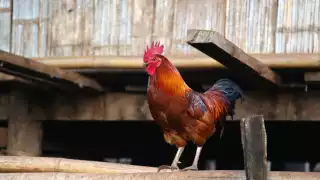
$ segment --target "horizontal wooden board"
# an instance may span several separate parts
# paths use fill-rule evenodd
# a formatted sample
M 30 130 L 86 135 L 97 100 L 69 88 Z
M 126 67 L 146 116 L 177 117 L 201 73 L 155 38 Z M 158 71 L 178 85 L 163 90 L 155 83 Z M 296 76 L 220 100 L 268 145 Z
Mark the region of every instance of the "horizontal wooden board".
M 103 89 L 96 81 L 88 78 L 77 73 L 65 71 L 56 67 L 49 66 L 42 63 L 34 61 L 30 59 L 19 56 L 0 50 L 0 60 L 1 64 L 0 71 L 10 75 L 13 75 L 25 79 L 46 84 L 57 86 L 62 89 L 66 87 L 78 88 L 81 89 L 86 88 L 95 90 L 102 91 Z
M 41 95 L 40 102 L 33 100 L 31 111 L 36 113 L 34 119 L 43 120 L 81 120 L 88 121 L 93 120 L 106 121 L 117 120 L 121 121 L 144 120 L 152 120 L 149 110 L 147 101 L 144 93 L 113 93 L 108 93 L 102 94 L 99 96 L 89 96 L 71 95 L 67 96 L 56 94 Z M 239 101 L 236 105 L 236 112 L 235 119 L 239 120 L 246 116 L 254 114 L 260 114 L 264 115 L 266 121 L 271 120 L 304 121 L 308 120 L 315 121 L 320 121 L 320 103 L 320 91 L 308 92 L 301 92 L 283 93 L 267 92 L 249 91 L 245 93 L 247 97 L 246 103 L 241 104 Z M 0 117 L 6 117 L 7 115 L 5 96 L 0 99 L 3 99 Z M 40 116 L 39 113 L 45 113 Z M 37 97 L 39 100 L 39 96 L 37 93 Z
M 203 171 L 171 172 L 163 172 L 159 173 L 153 172 L 147 172 L 143 173 L 139 172 L 135 173 L 102 173 L 98 174 L 88 173 L 62 173 L 58 172 L 38 173 L 1 173 L 0 176 L 1 179 L 12 179 L 27 180 L 31 179 L 38 180 L 46 179 L 65 180 L 72 180 L 76 179 L 89 180 L 93 179 L 98 180 L 124 180 L 122 179 L 131 180 L 144 180 L 148 179 L 157 180 L 164 180 L 162 179 L 171 180 L 245 180 L 246 178 L 245 173 L 240 170 L 235 171 L 227 170 L 203 170 Z M 268 173 L 268 180 L 289 180 L 293 179 L 314 180 L 318 180 L 319 173 L 315 172 L 289 172 L 273 171 Z M 143 168 L 148 168 L 147 166 Z
M 230 69 L 243 75 L 251 78 L 256 77 L 262 77 L 262 79 L 266 80 L 274 84 L 279 85 L 281 84 L 281 79 L 279 75 L 274 72 L 265 64 L 256 59 L 245 52 L 240 48 L 227 39 L 217 32 L 205 30 L 192 29 L 188 31 L 188 38 L 187 43 L 189 44 L 203 53 L 216 60 Z
M 143 63 L 142 56 L 63 56 L 54 56 L 50 57 L 44 57 L 30 58 L 34 60 L 43 62 L 44 64 L 51 65 L 56 67 L 69 69 L 86 68 L 143 68 Z M 320 54 L 250 54 L 250 55 L 264 64 L 271 68 L 320 68 L 319 62 Z M 224 67 L 221 63 L 205 55 L 201 56 L 168 56 L 169 60 L 170 60 L 179 68 L 220 68 Z

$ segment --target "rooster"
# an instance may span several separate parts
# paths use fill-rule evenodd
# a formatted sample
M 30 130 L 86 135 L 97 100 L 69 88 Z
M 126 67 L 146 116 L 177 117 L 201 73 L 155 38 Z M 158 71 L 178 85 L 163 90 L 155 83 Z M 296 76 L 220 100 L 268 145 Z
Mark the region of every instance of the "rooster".
M 160 42 L 152 43 L 150 47 L 146 47 L 143 58 L 145 66 L 145 70 L 149 76 L 147 92 L 147 100 L 152 117 L 161 128 L 166 142 L 177 147 L 178 149 L 171 166 L 163 165 L 158 168 L 158 172 L 163 169 L 179 169 L 178 165 L 180 157 L 188 141 L 194 142 L 197 146 L 196 153 L 192 165 L 181 170 L 198 170 L 198 162 L 202 148 L 208 138 L 210 138 L 216 131 L 216 126 L 217 122 L 223 122 L 227 115 L 234 116 L 234 105 L 236 100 L 243 97 L 242 91 L 235 83 L 228 79 L 222 79 L 218 81 L 209 89 L 205 93 L 200 93 L 192 90 L 185 82 L 177 69 L 166 57 L 162 55 L 164 47 Z

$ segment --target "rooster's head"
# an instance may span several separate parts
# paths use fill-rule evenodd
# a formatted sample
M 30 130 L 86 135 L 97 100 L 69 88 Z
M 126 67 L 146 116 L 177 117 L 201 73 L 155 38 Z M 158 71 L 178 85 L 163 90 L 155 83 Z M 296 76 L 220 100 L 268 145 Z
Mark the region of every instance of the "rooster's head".
M 159 42 L 154 43 L 153 41 L 150 47 L 150 49 L 147 45 L 144 54 L 143 60 L 145 64 L 145 69 L 147 73 L 151 76 L 153 76 L 156 70 L 156 68 L 160 66 L 161 62 L 161 58 L 157 58 L 156 54 L 157 55 L 161 55 L 163 53 L 164 45 L 160 45 L 160 42 Z

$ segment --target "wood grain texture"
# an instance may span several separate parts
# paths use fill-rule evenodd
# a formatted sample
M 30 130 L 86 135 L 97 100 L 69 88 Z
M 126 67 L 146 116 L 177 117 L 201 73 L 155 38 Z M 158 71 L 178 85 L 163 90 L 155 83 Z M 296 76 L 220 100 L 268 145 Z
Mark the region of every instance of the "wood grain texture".
M 263 115 L 252 115 L 254 116 L 249 116 L 241 119 L 240 128 L 241 126 L 241 136 L 244 158 L 244 164 L 246 175 L 246 180 L 267 180 L 267 175 L 268 171 L 267 164 L 267 137 L 265 128 Z
M 198 30 L 194 29 L 188 31 L 188 39 L 187 43 L 209 56 L 215 59 L 225 66 L 231 70 L 235 72 L 239 72 L 240 71 L 242 75 L 253 78 L 255 76 L 260 76 L 264 78 L 264 79 L 277 85 L 281 85 L 281 78 L 266 65 L 259 61 L 253 57 L 246 53 L 234 44 L 226 39 L 220 34 L 214 31 Z
M 232 42 L 248 53 L 271 53 L 275 51 L 275 31 L 277 16 L 277 8 L 278 0 L 240 0 L 236 1 L 228 0 L 226 10 L 226 20 L 225 37 Z
M 34 61 L 30 59 L 25 58 L 21 56 L 17 56 L 13 54 L 5 52 L 0 50 L 0 61 L 2 62 L 1 71 L 13 75 L 30 80 L 38 81 L 43 82 L 43 81 L 53 84 L 57 84 L 65 87 L 67 83 L 70 86 L 76 87 L 80 89 L 85 88 L 94 89 L 92 90 L 102 91 L 103 89 L 96 81 L 85 77 L 77 73 L 71 72 L 67 72 L 58 68 L 49 66 L 39 62 Z
M 84 97 L 80 95 L 74 95 L 64 96 L 57 94 L 50 94 L 42 96 L 46 103 L 47 104 L 42 106 L 46 108 L 45 118 L 40 120 L 79 120 L 88 121 L 92 120 L 105 121 L 109 121 L 116 120 L 121 121 L 144 120 L 152 120 L 151 114 L 150 114 L 145 94 L 115 93 L 110 92 L 96 96 L 88 96 Z M 254 114 L 260 114 L 264 115 L 266 121 L 273 120 L 300 121 L 319 121 L 320 117 L 320 113 L 318 110 L 320 107 L 319 102 L 320 92 L 316 91 L 288 93 L 262 92 L 249 91 L 244 93 L 247 95 L 247 102 L 242 104 L 239 102 L 236 104 L 235 119 L 239 120 L 243 117 Z M 1 116 L 6 117 L 6 110 L 4 109 Z M 33 111 L 39 111 L 36 109 L 30 109 Z
M 54 1 L 46 0 L 13 0 L 13 21 L 11 22 L 11 13 L 10 0 L 0 0 L 0 41 L 8 42 L 0 45 L 0 50 L 11 44 L 11 52 L 28 57 L 51 56 L 63 56 L 118 55 L 125 56 L 142 55 L 145 44 L 150 44 L 152 40 L 159 40 L 166 45 L 165 53 L 175 56 L 185 55 L 194 55 L 201 56 L 202 54 L 186 44 L 187 30 L 196 28 L 216 31 L 248 53 L 318 53 L 320 44 L 319 33 L 319 12 L 320 4 L 317 0 L 305 2 L 296 0 L 292 1 L 280 0 L 241 0 L 237 1 L 227 0 L 200 0 L 196 2 L 188 0 L 156 0 L 152 1 L 144 0 L 137 1 L 133 0 L 94 0 L 83 0 L 79 1 L 71 0 Z M 9 27 L 12 22 L 12 33 Z
M 278 6 L 276 30 L 276 53 L 318 53 L 320 50 L 320 40 L 319 36 L 320 18 L 320 13 L 318 9 L 320 8 L 320 1 L 303 1 L 293 0 L 295 1 L 278 0 Z
M 45 64 L 61 68 L 79 69 L 84 68 L 116 68 L 123 69 L 138 68 L 142 70 L 143 64 L 142 57 L 138 56 L 72 56 L 62 57 L 56 56 L 50 57 L 31 58 L 33 60 L 40 61 Z M 304 53 L 300 54 L 248 54 L 258 60 L 264 64 L 271 68 L 305 68 L 320 69 L 319 62 L 320 54 L 307 54 Z M 220 68 L 224 67 L 222 64 L 208 56 L 205 55 L 201 57 L 197 56 L 167 56 L 173 64 L 179 68 Z
M 0 0 L 0 49 L 4 50 L 5 51 L 10 51 L 10 45 L 11 27 L 11 5 L 10 0 Z
M 7 149 L 6 154 L 14 156 L 41 156 L 42 152 L 42 123 L 38 121 L 34 121 L 33 118 L 35 117 L 33 113 L 29 111 L 31 104 L 31 102 L 26 95 L 26 93 L 19 91 L 13 91 L 10 95 L 10 102 L 8 110 L 8 136 Z
M 151 44 L 153 32 L 154 18 L 154 13 L 155 9 L 154 5 L 154 1 L 146 0 L 140 0 L 138 1 L 132 1 L 132 7 L 133 5 L 132 12 L 133 12 L 132 17 L 132 32 L 131 39 L 132 37 L 131 44 L 132 54 L 135 55 L 142 55 L 147 44 Z
M 226 7 L 227 1 L 223 0 L 217 0 L 213 1 L 209 0 L 201 0 L 201 3 L 196 3 L 195 1 L 183 0 L 176 0 L 174 5 L 170 8 L 174 8 L 174 16 L 172 16 L 173 20 L 173 27 L 172 44 L 165 48 L 165 53 L 176 56 L 188 55 L 189 56 L 204 56 L 185 43 L 187 38 L 187 30 L 190 29 L 197 28 L 209 30 L 214 30 L 220 33 L 224 34 L 225 30 L 226 18 Z M 167 14 L 173 10 L 167 8 L 164 13 Z M 168 41 L 169 36 L 165 39 Z M 157 21 L 155 25 L 157 27 Z
M 0 174 L 0 180 L 11 179 L 27 180 L 31 179 L 38 180 L 46 179 L 65 180 L 79 180 L 77 179 L 86 180 L 124 180 L 122 179 L 131 180 L 144 180 L 148 179 L 157 180 L 198 180 L 196 179 L 203 180 L 245 180 L 245 174 L 241 171 L 226 171 L 218 170 L 220 171 L 215 171 L 177 172 L 145 173 L 136 173 L 114 174 L 101 174 L 67 173 L 4 173 Z M 319 173 L 313 172 L 270 172 L 268 180 L 288 180 L 295 179 L 314 180 L 318 180 Z
M 150 167 L 129 165 L 123 164 L 110 163 L 94 161 L 90 161 L 78 160 L 62 158 L 38 157 L 1 156 L 0 156 L 0 172 L 57 172 L 80 173 L 90 173 L 94 174 L 97 173 L 107 174 L 118 173 L 135 173 L 156 172 L 157 168 Z

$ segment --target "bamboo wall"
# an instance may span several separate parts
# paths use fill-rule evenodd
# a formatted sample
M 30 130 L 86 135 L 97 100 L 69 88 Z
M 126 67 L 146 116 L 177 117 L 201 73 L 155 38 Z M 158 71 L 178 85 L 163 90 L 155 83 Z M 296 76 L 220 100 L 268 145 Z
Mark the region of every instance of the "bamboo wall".
M 155 40 L 160 40 L 165 43 L 166 47 L 165 53 L 173 55 L 200 54 L 195 50 L 185 43 L 187 29 L 195 28 L 216 30 L 249 53 L 313 53 L 320 52 L 320 1 L 316 0 L 181 0 L 10 0 L 0 0 L 0 49 L 29 57 L 50 56 L 110 55 L 129 56 L 142 55 L 145 44 Z

